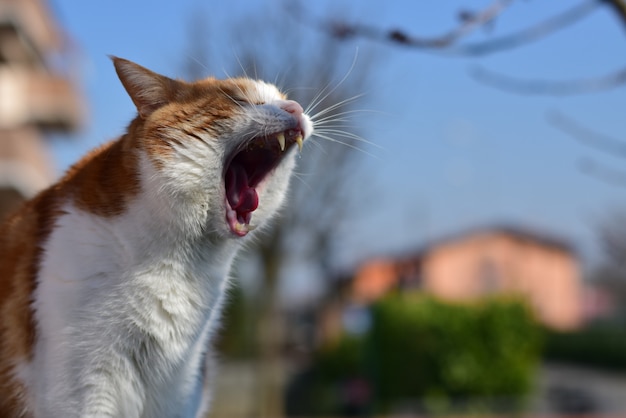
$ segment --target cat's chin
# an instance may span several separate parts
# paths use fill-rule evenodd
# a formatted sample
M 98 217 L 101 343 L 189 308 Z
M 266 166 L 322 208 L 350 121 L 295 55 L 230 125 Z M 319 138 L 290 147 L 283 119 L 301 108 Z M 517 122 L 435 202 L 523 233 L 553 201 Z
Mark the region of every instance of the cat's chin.
M 246 142 L 245 146 L 234 152 L 227 162 L 224 177 L 226 222 L 231 232 L 236 236 L 243 237 L 256 227 L 250 224 L 253 212 L 258 208 L 259 200 L 257 188 L 276 168 L 296 144 L 301 151 L 303 142 L 304 133 L 299 124 L 296 128 L 274 133 L 267 136 L 258 137 Z
M 235 236 L 242 237 L 247 235 L 248 233 L 256 228 L 256 225 L 250 225 L 251 211 L 248 216 L 248 219 L 241 222 L 236 211 L 232 209 L 230 205 L 226 199 L 225 205 L 226 207 L 226 222 L 230 230 Z

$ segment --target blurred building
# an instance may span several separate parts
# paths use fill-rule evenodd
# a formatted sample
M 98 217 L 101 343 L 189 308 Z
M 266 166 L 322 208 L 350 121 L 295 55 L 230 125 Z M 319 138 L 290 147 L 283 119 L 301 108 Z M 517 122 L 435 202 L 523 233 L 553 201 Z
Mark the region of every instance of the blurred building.
M 54 169 L 48 152 L 45 133 L 54 132 L 68 133 L 78 128 L 82 116 L 80 99 L 67 70 L 60 67 L 65 65 L 64 48 L 66 40 L 54 21 L 44 0 L 0 0 L 0 218 L 23 200 L 30 197 L 49 184 L 54 178 Z
M 358 305 L 366 305 L 379 298 L 392 289 L 417 288 L 447 300 L 464 301 L 495 294 L 516 294 L 527 298 L 537 316 L 544 324 L 557 329 L 572 329 L 580 326 L 583 318 L 582 289 L 579 264 L 574 251 L 563 242 L 520 229 L 507 227 L 493 227 L 456 235 L 432 244 L 410 256 L 391 259 L 372 260 L 365 263 L 358 269 L 348 291 L 348 300 Z

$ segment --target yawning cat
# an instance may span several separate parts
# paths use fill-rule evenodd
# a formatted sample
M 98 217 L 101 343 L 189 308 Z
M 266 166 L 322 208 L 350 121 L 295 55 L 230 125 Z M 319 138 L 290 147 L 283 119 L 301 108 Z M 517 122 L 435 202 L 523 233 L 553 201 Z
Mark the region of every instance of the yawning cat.
M 295 152 L 311 134 L 314 126 L 299 104 L 288 99 L 272 85 L 244 78 L 220 80 L 211 78 L 191 83 L 170 79 L 124 59 L 112 58 L 118 75 L 139 113 L 122 137 L 88 154 L 58 182 L 21 207 L 0 228 L 0 417 L 198 417 L 208 408 L 209 394 L 204 390 L 211 366 L 207 366 L 209 339 L 218 319 L 233 257 L 255 227 L 264 225 L 282 205 L 295 161 Z

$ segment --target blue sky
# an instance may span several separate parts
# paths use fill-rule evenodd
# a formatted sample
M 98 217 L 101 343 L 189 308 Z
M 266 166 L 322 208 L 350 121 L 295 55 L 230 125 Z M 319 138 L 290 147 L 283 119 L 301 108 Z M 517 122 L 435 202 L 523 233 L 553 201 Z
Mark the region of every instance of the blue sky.
M 594 227 L 614 208 L 626 207 L 626 189 L 609 185 L 578 171 L 579 158 L 592 157 L 610 167 L 626 169 L 626 162 L 576 142 L 547 122 L 547 113 L 556 110 L 594 129 L 626 140 L 624 110 L 626 87 L 602 93 L 565 97 L 543 97 L 507 93 L 476 82 L 468 73 L 476 66 L 522 78 L 569 79 L 605 74 L 624 66 L 626 38 L 623 26 L 608 12 L 600 9 L 581 22 L 538 43 L 480 59 L 452 58 L 361 40 L 350 41 L 346 49 L 375 50 L 381 60 L 363 107 L 376 111 L 363 122 L 366 138 L 381 147 L 368 149 L 363 159 L 364 172 L 375 182 L 376 194 L 344 230 L 347 263 L 371 255 L 404 252 L 447 234 L 482 225 L 507 223 L 531 228 L 566 239 L 579 248 L 587 261 L 596 257 Z M 192 13 L 207 13 L 211 24 L 227 24 L 262 7 L 280 9 L 281 1 L 256 1 L 202 2 L 193 0 L 78 2 L 74 0 L 51 0 L 53 11 L 76 46 L 82 91 L 88 108 L 88 120 L 83 130 L 68 141 L 55 141 L 54 151 L 60 172 L 89 149 L 120 134 L 135 112 L 115 75 L 107 54 L 124 57 L 168 76 L 180 76 L 185 55 L 186 27 Z M 463 6 L 476 8 L 489 2 L 476 0 L 436 2 L 396 1 L 338 1 L 316 2 L 313 11 L 323 15 L 327 3 L 332 5 L 332 10 L 352 20 L 385 27 L 399 27 L 416 34 L 435 35 L 455 26 L 455 12 Z M 478 41 L 519 30 L 564 8 L 563 2 L 519 2 L 504 14 L 489 32 L 479 31 L 467 40 Z M 227 56 L 232 50 L 229 40 L 218 36 L 208 42 L 220 44 Z

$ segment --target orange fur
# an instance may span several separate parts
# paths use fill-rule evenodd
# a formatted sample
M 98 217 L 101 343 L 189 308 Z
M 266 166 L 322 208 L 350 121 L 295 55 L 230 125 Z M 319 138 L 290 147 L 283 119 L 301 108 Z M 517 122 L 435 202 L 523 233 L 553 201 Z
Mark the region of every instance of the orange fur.
M 14 379 L 13 372 L 14 365 L 31 360 L 36 333 L 31 305 L 39 261 L 41 257 L 41 242 L 45 241 L 51 230 L 58 207 L 54 189 L 48 189 L 33 200 L 26 203 L 21 209 L 8 219 L 0 229 L 0 252 L 4 259 L 0 266 L 0 311 L 3 319 L 0 330 L 0 403 L 0 417 L 24 416 L 20 397 L 23 392 L 21 385 Z

